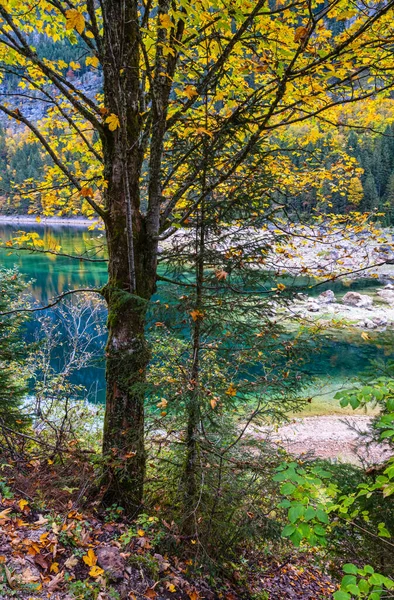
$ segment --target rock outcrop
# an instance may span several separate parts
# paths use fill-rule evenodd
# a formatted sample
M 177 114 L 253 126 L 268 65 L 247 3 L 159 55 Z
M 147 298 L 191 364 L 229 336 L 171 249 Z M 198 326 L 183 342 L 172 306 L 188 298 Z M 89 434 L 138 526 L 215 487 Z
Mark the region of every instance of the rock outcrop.
M 342 299 L 343 304 L 360 308 L 365 308 L 372 307 L 373 301 L 371 297 L 365 294 L 359 294 L 361 293 L 351 291 L 346 293 Z

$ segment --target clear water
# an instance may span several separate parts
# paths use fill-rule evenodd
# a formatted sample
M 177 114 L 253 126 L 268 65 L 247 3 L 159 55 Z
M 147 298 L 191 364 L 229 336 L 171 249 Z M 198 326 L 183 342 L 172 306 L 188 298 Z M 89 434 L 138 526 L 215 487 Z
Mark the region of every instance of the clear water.
M 360 331 L 341 332 L 322 338 L 319 350 L 312 355 L 305 366 L 305 372 L 316 376 L 316 382 L 310 393 L 317 397 L 320 404 L 336 408 L 332 401 L 333 391 L 366 369 L 371 360 L 394 357 L 393 332 L 375 333 L 371 334 L 371 340 L 367 342 L 361 338 Z M 39 254 L 22 251 L 16 252 L 1 247 L 0 252 L 0 265 L 9 268 L 15 266 L 28 278 L 32 280 L 31 291 L 39 304 L 45 304 L 50 298 L 69 289 L 89 287 L 100 287 L 106 283 L 106 263 L 92 263 L 46 254 Z M 44 241 L 46 248 L 52 248 L 60 244 L 62 253 L 79 255 L 94 247 L 96 259 L 105 257 L 103 232 L 97 231 L 89 231 L 85 228 L 59 225 L 46 226 L 39 224 L 32 226 L 17 226 L 0 224 L 0 239 L 4 242 L 13 237 L 18 229 L 37 232 Z M 103 364 L 84 370 L 76 376 L 76 383 L 83 383 L 100 402 L 104 399 L 105 380 Z M 362 279 L 351 282 L 341 281 L 331 282 L 310 290 L 315 296 L 326 289 L 332 289 L 339 297 L 351 289 L 368 292 L 374 291 L 380 285 L 375 280 Z M 34 318 L 27 331 L 27 342 L 32 338 L 36 326 Z M 294 284 L 306 288 L 313 282 L 300 278 Z M 160 298 L 160 287 L 157 294 Z

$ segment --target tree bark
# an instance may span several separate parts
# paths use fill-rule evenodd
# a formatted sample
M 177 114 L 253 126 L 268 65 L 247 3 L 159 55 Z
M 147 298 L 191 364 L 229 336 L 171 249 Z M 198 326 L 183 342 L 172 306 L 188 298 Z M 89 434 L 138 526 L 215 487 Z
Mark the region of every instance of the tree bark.
M 142 503 L 145 468 L 144 433 L 144 400 L 146 371 L 149 360 L 149 350 L 145 335 L 147 306 L 156 286 L 157 250 L 157 229 L 151 228 L 147 231 L 146 219 L 140 211 L 140 183 L 143 151 L 139 145 L 142 126 L 140 112 L 140 58 L 137 1 L 107 0 L 103 5 L 104 31 L 103 63 L 105 106 L 109 114 L 119 117 L 119 127 L 111 131 L 107 128 L 102 138 L 104 158 L 104 174 L 107 184 L 105 199 L 105 219 L 109 264 L 109 277 L 104 293 L 108 306 L 108 330 L 106 379 L 107 387 L 103 447 L 105 462 L 105 502 L 122 504 L 130 512 L 137 513 Z

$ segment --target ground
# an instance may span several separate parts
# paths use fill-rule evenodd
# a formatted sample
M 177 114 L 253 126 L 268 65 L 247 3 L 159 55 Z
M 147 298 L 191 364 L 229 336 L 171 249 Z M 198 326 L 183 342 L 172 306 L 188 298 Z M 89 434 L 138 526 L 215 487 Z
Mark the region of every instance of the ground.
M 113 520 L 116 515 L 109 513 L 103 518 L 89 511 L 83 512 L 74 508 L 72 502 L 61 512 L 36 508 L 43 502 L 17 494 L 4 484 L 0 505 L 0 600 L 45 600 L 146 600 L 238 600 L 314 600 L 331 598 L 338 585 L 315 565 L 315 557 L 289 548 L 281 559 L 265 553 L 242 554 L 242 566 L 228 565 L 226 575 L 211 577 L 198 566 L 185 549 L 185 555 L 162 555 L 155 551 L 155 534 L 148 521 L 144 530 L 123 519 Z

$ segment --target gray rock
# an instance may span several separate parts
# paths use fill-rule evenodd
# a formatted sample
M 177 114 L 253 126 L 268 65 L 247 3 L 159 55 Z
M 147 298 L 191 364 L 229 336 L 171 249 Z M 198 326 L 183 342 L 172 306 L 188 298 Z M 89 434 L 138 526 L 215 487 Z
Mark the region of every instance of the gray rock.
M 372 318 L 372 322 L 378 327 L 383 327 L 387 326 L 388 322 L 388 320 L 386 317 L 382 316 L 383 317 L 376 317 Z
M 362 327 L 369 329 L 376 329 L 378 326 L 375 322 L 369 319 L 366 319 L 361 322 Z
M 311 312 L 319 312 L 320 310 L 320 306 L 317 302 L 313 301 L 308 301 L 307 305 L 306 306 L 307 310 Z
M 323 292 L 317 297 L 319 302 L 327 304 L 336 302 L 335 293 L 331 290 L 327 290 Z
M 115 546 L 104 546 L 96 549 L 97 561 L 98 565 L 103 569 L 109 578 L 114 580 L 118 580 L 122 579 L 125 567 L 125 561 L 120 554 L 119 549 Z
M 367 295 L 363 294 L 363 295 L 356 292 L 347 292 L 342 299 L 343 304 L 356 307 L 363 308 L 372 307 L 373 301 L 371 297 Z
M 378 290 L 377 294 L 382 300 L 391 305 L 394 305 L 394 289 L 387 289 L 385 288 L 381 290 Z

